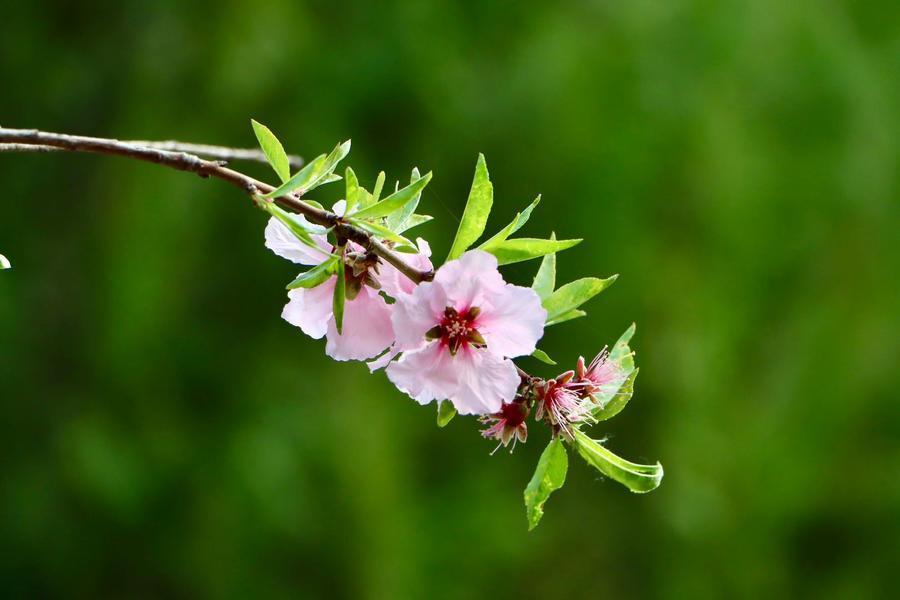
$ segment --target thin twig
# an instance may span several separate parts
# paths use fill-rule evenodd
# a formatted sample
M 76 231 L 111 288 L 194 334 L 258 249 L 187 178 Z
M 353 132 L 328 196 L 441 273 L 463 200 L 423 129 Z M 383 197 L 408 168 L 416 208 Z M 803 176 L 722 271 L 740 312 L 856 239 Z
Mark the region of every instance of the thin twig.
M 176 141 L 160 141 L 128 140 L 119 142 L 123 144 L 176 152 L 183 152 L 193 154 L 204 158 L 225 161 L 240 161 L 267 162 L 267 158 L 262 151 L 255 149 L 244 149 L 202 144 L 185 143 Z M 0 144 L 0 153 L 40 152 L 57 152 L 66 151 L 65 149 L 50 145 L 44 145 L 19 143 L 17 144 Z M 304 163 L 303 159 L 296 155 L 288 155 L 289 165 L 294 169 L 299 169 Z
M 0 144 L 8 144 L 34 146 L 48 146 L 61 150 L 73 152 L 86 152 L 121 156 L 162 165 L 178 170 L 195 173 L 202 177 L 213 177 L 231 183 L 252 197 L 260 193 L 264 194 L 274 191 L 273 187 L 227 167 L 218 162 L 203 159 L 191 153 L 142 146 L 110 139 L 52 133 L 44 131 L 0 128 Z M 419 283 L 433 279 L 433 272 L 418 270 L 409 265 L 397 254 L 363 230 L 345 222 L 333 212 L 317 208 L 303 201 L 295 193 L 278 197 L 273 201 L 286 210 L 304 215 L 309 221 L 327 227 L 334 227 L 336 235 L 355 242 L 370 250 L 389 263 L 414 282 Z

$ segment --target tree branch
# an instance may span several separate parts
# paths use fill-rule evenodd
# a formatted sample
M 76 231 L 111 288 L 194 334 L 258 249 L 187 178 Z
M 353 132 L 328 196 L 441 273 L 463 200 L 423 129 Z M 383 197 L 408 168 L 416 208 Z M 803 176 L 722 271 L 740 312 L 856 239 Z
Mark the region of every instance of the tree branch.
M 112 139 L 78 136 L 30 130 L 0 128 L 0 145 L 9 144 L 19 147 L 50 147 L 57 151 L 85 152 L 120 156 L 166 166 L 177 170 L 195 173 L 204 178 L 213 177 L 227 182 L 239 188 L 252 197 L 257 194 L 271 193 L 275 188 L 237 171 L 225 167 L 221 162 L 206 160 L 187 152 L 125 142 Z M 332 212 L 317 208 L 301 200 L 297 193 L 278 197 L 274 201 L 285 210 L 304 215 L 309 221 L 327 227 L 334 227 L 336 235 L 355 242 L 373 252 L 416 283 L 432 280 L 433 271 L 420 271 L 407 264 L 401 257 L 365 231 L 346 222 Z
M 267 158 L 262 151 L 254 149 L 242 149 L 211 145 L 186 143 L 175 141 L 142 141 L 129 140 L 118 142 L 123 144 L 176 152 L 185 152 L 209 159 L 228 161 L 249 161 L 267 163 Z M 38 153 L 51 152 L 61 152 L 67 150 L 55 146 L 47 145 L 20 143 L 1 143 L 0 148 L 0 153 L 9 153 L 32 152 Z M 303 158 L 296 155 L 287 155 L 291 168 L 298 169 L 304 164 Z

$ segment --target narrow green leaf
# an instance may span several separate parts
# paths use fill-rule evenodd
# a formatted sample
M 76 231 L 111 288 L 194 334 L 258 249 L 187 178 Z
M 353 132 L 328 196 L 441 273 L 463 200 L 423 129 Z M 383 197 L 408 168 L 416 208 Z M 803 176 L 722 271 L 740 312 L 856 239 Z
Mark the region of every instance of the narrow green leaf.
M 378 202 L 381 194 L 386 177 L 385 171 L 380 171 L 376 179 L 375 185 L 373 190 L 371 202 L 374 203 Z
M 337 277 L 333 298 L 333 312 L 337 331 L 339 335 L 342 334 L 343 319 L 346 293 L 345 266 L 343 260 L 343 247 L 338 249 L 340 258 L 337 262 L 337 269 L 336 273 Z
M 548 298 L 554 292 L 556 277 L 556 254 L 552 253 L 544 256 L 538 271 L 531 286 L 539 296 L 542 301 Z M 550 240 L 556 240 L 555 233 L 551 233 Z
M 260 146 L 268 161 L 282 182 L 287 181 L 290 177 L 290 165 L 288 157 L 281 143 L 268 127 L 252 119 L 251 120 L 253 129 Z
M 328 156 L 321 155 L 312 161 L 286 182 L 273 191 L 262 197 L 269 199 L 285 195 L 292 192 L 303 194 L 321 185 L 340 179 L 332 173 L 342 159 L 346 157 L 350 150 L 351 143 L 349 140 L 337 146 Z
M 458 413 L 452 403 L 448 399 L 440 402 L 438 407 L 437 424 L 440 428 L 445 427 L 455 416 Z
M 353 216 L 358 219 L 372 219 L 389 215 L 395 211 L 402 209 L 405 205 L 413 201 L 431 179 L 433 173 L 429 172 L 424 176 L 419 178 L 407 186 L 394 193 L 382 200 L 356 212 Z
M 473 243 L 477 241 L 484 231 L 493 201 L 493 188 L 483 153 L 479 154 L 474 177 L 464 212 L 449 253 L 447 260 L 453 260 L 462 255 Z
M 353 224 L 369 232 L 388 240 L 411 247 L 415 250 L 415 244 L 406 238 L 395 233 L 386 227 L 374 221 L 366 221 L 359 219 L 355 215 L 347 220 Z
M 586 316 L 587 313 L 585 311 L 577 309 L 573 309 L 553 319 L 546 322 L 545 326 L 550 326 L 555 325 L 571 320 Z
M 551 359 L 547 353 L 539 349 L 537 349 L 530 355 L 534 358 L 544 363 L 552 366 L 558 364 L 553 360 Z
M 592 416 L 597 422 L 608 420 L 620 413 L 625 407 L 633 395 L 634 385 L 639 369 L 634 368 L 618 389 L 613 392 L 604 390 L 603 394 L 606 398 L 595 396 L 599 402 L 601 407 L 592 411 Z
M 568 460 L 566 450 L 561 438 L 557 437 L 552 439 L 541 455 L 534 473 L 524 492 L 524 498 L 529 531 L 534 529 L 541 519 L 544 513 L 544 505 L 552 492 L 561 488 L 565 482 L 568 466 Z
M 664 474 L 663 467 L 659 462 L 654 465 L 644 465 L 630 462 L 619 457 L 591 438 L 586 434 L 576 429 L 574 435 L 576 446 L 579 453 L 588 463 L 610 478 L 624 485 L 631 491 L 637 493 L 644 493 L 654 490 L 659 486 Z
M 302 273 L 287 286 L 287 289 L 308 288 L 316 287 L 328 279 L 331 275 L 335 273 L 337 266 L 337 258 L 330 258 L 316 266 Z
M 550 322 L 578 307 L 608 287 L 618 278 L 617 274 L 605 279 L 601 279 L 592 277 L 580 279 L 562 286 L 543 302 L 543 306 L 548 311 L 547 321 Z
M 275 198 L 297 190 L 307 189 L 311 181 L 315 178 L 322 168 L 327 157 L 323 154 L 318 156 L 307 164 L 287 181 L 271 192 L 261 197 L 268 199 Z
M 405 230 L 405 225 L 408 219 L 411 217 L 418 206 L 422 195 L 422 190 L 419 190 L 402 208 L 387 216 L 387 225 L 391 230 L 396 231 Z M 418 168 L 413 168 L 411 172 L 410 185 L 421 177 Z
M 404 225 L 396 229 L 396 233 L 403 233 L 415 227 L 428 222 L 434 218 L 429 215 L 412 214 L 406 221 Z
M 0 254 L 0 270 L 4 270 L 9 269 L 11 268 L 11 264 L 7 258 L 4 255 Z
M 497 257 L 499 265 L 503 265 L 526 261 L 570 248 L 582 241 L 581 239 L 563 240 L 535 239 L 531 238 L 516 238 L 500 242 L 484 249 Z
M 527 223 L 533 210 L 540 203 L 541 197 L 539 194 L 532 203 L 521 212 L 516 214 L 516 217 L 509 224 L 496 234 L 479 246 L 479 248 L 487 250 L 489 248 L 507 239 L 514 233 Z
M 347 167 L 345 171 L 345 198 L 347 202 L 347 214 L 349 214 L 360 204 L 360 187 L 355 173 L 351 167 Z

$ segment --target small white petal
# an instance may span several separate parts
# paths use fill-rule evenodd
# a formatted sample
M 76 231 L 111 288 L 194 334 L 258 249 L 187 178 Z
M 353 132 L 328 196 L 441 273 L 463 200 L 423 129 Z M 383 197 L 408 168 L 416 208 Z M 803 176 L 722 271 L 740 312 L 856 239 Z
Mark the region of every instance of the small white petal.
M 347 205 L 347 201 L 342 199 L 338 201 L 333 205 L 332 210 L 338 217 L 344 217 L 346 213 Z
M 0 254 L 0 270 L 6 269 L 10 269 L 11 268 L 11 264 L 7 258 L 4 255 Z

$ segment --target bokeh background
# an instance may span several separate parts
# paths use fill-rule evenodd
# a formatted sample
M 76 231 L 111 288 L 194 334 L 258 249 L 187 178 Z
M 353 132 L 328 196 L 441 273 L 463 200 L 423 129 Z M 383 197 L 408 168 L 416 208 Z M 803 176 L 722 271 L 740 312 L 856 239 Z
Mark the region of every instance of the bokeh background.
M 263 215 L 228 185 L 117 158 L 77 155 L 0 155 L 0 249 L 15 266 L 0 277 L 0 595 L 6 597 L 686 598 L 741 597 L 880 598 L 895 593 L 900 534 L 898 105 L 899 8 L 896 2 L 669 1 L 518 2 L 63 2 L 13 2 L 0 16 L 0 124 L 112 137 L 253 145 L 250 116 L 271 125 L 291 151 L 310 157 L 352 137 L 351 163 L 367 185 L 380 169 L 404 179 L 414 164 L 437 173 L 421 204 L 437 220 L 422 229 L 440 257 L 446 253 L 480 151 L 486 153 L 496 191 L 494 230 L 540 192 L 545 200 L 524 233 L 586 238 L 581 246 L 560 255 L 561 279 L 621 273 L 618 283 L 589 304 L 589 318 L 548 329 L 543 348 L 565 364 L 595 352 L 637 321 L 638 390 L 626 412 L 594 431 L 631 460 L 663 461 L 667 476 L 656 493 L 636 497 L 572 457 L 567 487 L 552 497 L 540 528 L 527 533 L 521 494 L 547 437 L 540 428 L 512 455 L 492 450 L 469 418 L 437 430 L 433 407 L 420 407 L 359 364 L 340 364 L 278 317 L 295 268 L 262 247 Z M 537 262 L 509 267 L 509 279 L 529 283 Z M 253 174 L 270 177 L 264 166 L 244 165 Z M 320 198 L 338 199 L 340 185 Z

